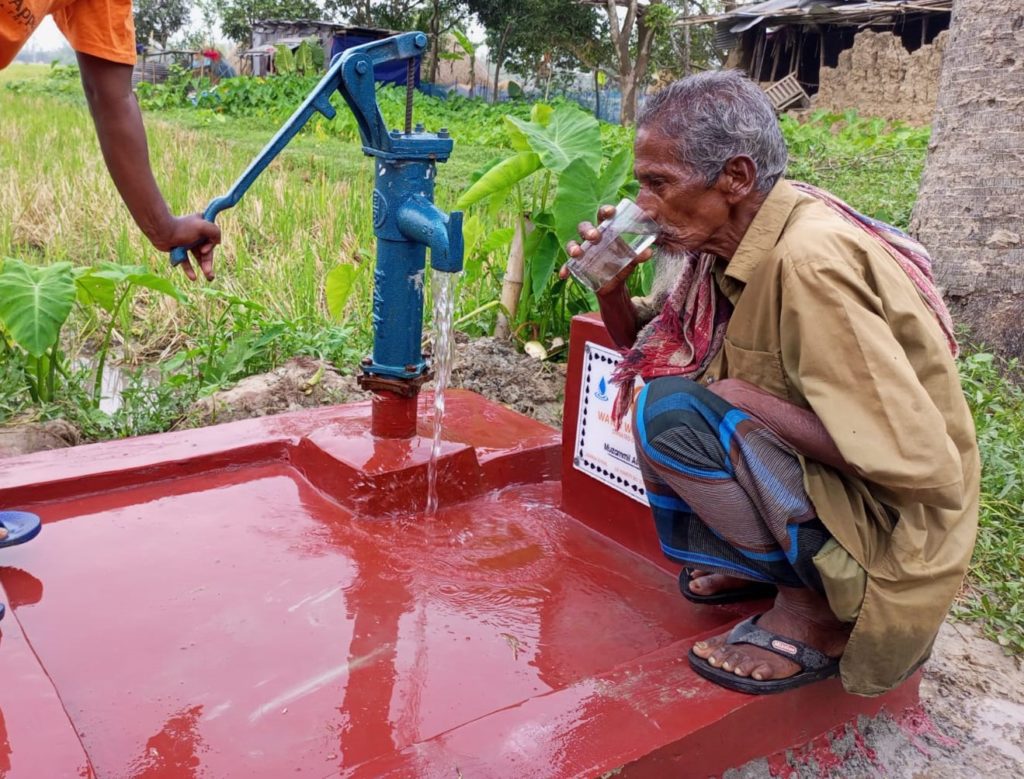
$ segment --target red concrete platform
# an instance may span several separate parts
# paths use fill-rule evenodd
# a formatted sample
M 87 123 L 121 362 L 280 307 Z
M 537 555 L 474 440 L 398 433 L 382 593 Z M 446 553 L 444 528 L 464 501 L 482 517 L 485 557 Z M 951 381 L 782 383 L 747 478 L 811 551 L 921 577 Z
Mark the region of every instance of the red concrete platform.
M 0 627 L 0 777 L 280 777 L 298 772 L 317 777 L 551 777 L 596 776 L 621 769 L 622 776 L 706 776 L 807 741 L 859 714 L 901 709 L 916 700 L 916 680 L 886 698 L 869 701 L 845 695 L 836 681 L 765 699 L 730 693 L 694 676 L 685 654 L 694 639 L 721 630 L 746 614 L 742 609 L 696 607 L 679 597 L 673 568 L 659 556 L 645 506 L 574 469 L 559 432 L 463 391 L 448 397 L 440 512 L 424 518 L 430 397 L 425 397 L 421 437 L 405 441 L 371 439 L 368 402 L 5 460 L 0 475 L 0 506 L 36 511 L 46 523 L 38 540 L 0 552 L 0 595 L 11 609 Z M 566 430 L 575 429 L 581 340 L 603 337 L 592 321 L 575 326 Z

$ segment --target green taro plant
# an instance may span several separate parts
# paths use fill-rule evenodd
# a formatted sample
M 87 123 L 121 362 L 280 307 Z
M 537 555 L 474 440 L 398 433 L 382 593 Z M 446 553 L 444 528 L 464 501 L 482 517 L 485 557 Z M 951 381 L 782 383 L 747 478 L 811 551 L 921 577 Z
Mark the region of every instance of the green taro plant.
M 87 317 L 102 327 L 101 342 L 95 358 L 91 397 L 93 404 L 98 406 L 102 389 L 102 379 L 114 331 L 118 326 L 127 335 L 131 325 L 131 304 L 136 291 L 145 289 L 180 300 L 184 298 L 169 280 L 151 273 L 144 268 L 107 262 L 95 266 L 75 267 L 64 261 L 41 267 L 32 266 L 15 259 L 6 259 L 0 272 L 0 343 L 5 357 L 22 375 L 34 403 L 49 403 L 57 399 L 60 379 L 70 380 L 67 356 L 61 348 L 61 332 L 76 302 L 86 311 Z
M 12 362 L 22 375 L 34 403 L 49 402 L 54 399 L 58 386 L 58 372 L 66 376 L 65 357 L 60 348 L 60 332 L 74 305 L 76 290 L 71 263 L 61 262 L 44 267 L 34 267 L 14 259 L 5 259 L 0 274 L 0 345 L 8 362 Z
M 519 333 L 526 329 L 535 340 L 565 332 L 571 315 L 594 308 L 597 301 L 580 286 L 557 279 L 554 271 L 567 260 L 564 245 L 576 236 L 580 221 L 594 221 L 599 205 L 617 202 L 623 193 L 636 193 L 636 185 L 631 176 L 632 152 L 630 144 L 603 143 L 600 122 L 574 106 L 535 104 L 528 119 L 506 115 L 505 127 L 514 155 L 485 167 L 455 204 L 459 208 L 485 205 L 492 216 L 500 213 L 511 228 L 511 246 L 502 297 L 507 323 Z M 507 335 L 500 317 L 495 335 Z
M 97 406 L 101 398 L 103 373 L 108 359 L 113 333 L 118 328 L 125 334 L 130 334 L 134 295 L 142 289 L 182 302 L 186 301 L 184 295 L 173 283 L 166 278 L 152 273 L 142 266 L 104 262 L 94 266 L 75 268 L 75 278 L 78 302 L 88 309 L 88 313 L 95 319 L 99 312 L 105 312 L 106 320 L 99 348 L 95 358 L 95 373 L 92 386 L 92 402 Z

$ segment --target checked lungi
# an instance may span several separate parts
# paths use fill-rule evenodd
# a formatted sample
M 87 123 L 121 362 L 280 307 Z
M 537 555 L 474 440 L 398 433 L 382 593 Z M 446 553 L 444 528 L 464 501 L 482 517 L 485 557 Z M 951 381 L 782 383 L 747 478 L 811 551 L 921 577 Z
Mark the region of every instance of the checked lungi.
M 821 579 L 812 559 L 831 536 L 817 517 L 804 488 L 801 464 L 792 449 L 761 422 L 691 380 L 678 377 L 654 379 L 644 387 L 636 401 L 634 429 L 640 465 L 663 553 L 691 568 L 791 587 L 808 587 L 823 593 Z

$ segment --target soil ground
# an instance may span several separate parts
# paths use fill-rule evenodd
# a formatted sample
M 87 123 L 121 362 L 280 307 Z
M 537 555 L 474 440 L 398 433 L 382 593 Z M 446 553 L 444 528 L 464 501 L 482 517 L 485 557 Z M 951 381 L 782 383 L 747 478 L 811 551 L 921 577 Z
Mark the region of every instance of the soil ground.
M 1024 665 L 1019 658 L 1007 657 L 999 645 L 985 638 L 976 626 L 951 621 L 943 626 L 921 683 L 921 705 L 915 709 L 860 722 L 857 729 L 831 734 L 831 755 L 825 763 L 813 754 L 790 754 L 770 760 L 759 760 L 727 773 L 728 779 L 757 779 L 768 776 L 797 777 L 896 777 L 900 779 L 971 779 L 984 776 L 1024 778 Z M 564 366 L 539 361 L 522 354 L 508 344 L 486 338 L 473 340 L 458 336 L 451 386 L 468 389 L 552 425 L 559 425 L 565 376 Z M 306 358 L 298 358 L 270 373 L 245 379 L 232 388 L 196 405 L 182 424 L 194 426 L 364 398 L 353 377 L 342 376 L 328 366 Z M 0 456 L 19 453 L 14 441 L 23 440 L 30 451 L 75 443 L 69 430 L 51 428 L 22 435 L 0 429 Z
M 858 727 L 831 734 L 827 760 L 820 760 L 821 750 L 802 754 L 789 753 L 779 760 L 759 760 L 727 773 L 724 779 L 761 779 L 772 776 L 802 779 L 816 777 L 893 777 L 897 779 L 973 779 L 977 777 L 1024 778 L 1024 670 L 1019 659 L 1007 657 L 999 645 L 982 636 L 977 626 L 949 621 L 942 627 L 921 683 L 921 705 L 908 711 L 859 721 Z

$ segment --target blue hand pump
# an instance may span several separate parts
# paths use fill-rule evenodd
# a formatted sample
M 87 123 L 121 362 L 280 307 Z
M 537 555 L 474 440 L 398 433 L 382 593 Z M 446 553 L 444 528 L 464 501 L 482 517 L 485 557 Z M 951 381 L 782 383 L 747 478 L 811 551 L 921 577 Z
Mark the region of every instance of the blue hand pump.
M 411 125 L 414 63 L 426 51 L 427 37 L 422 33 L 405 33 L 349 49 L 334 58 L 325 76 L 223 197 L 212 199 L 203 216 L 212 222 L 220 212 L 237 204 L 255 180 L 316 112 L 330 119 L 337 114 L 329 99 L 338 90 L 356 118 L 365 153 L 375 159 L 375 182 L 372 205 L 377 251 L 373 305 L 374 346 L 372 356 L 363 359 L 360 385 L 375 392 L 373 433 L 390 437 L 410 437 L 415 434 L 415 401 L 421 384 L 430 378 L 429 364 L 421 351 L 425 252 L 430 247 L 432 268 L 446 272 L 460 272 L 463 264 L 462 212 L 443 213 L 433 202 L 437 162 L 448 160 L 454 144 L 444 127 L 435 134 Z M 374 65 L 404 59 L 408 65 L 405 131 L 387 129 L 375 97 Z M 184 261 L 190 247 L 177 247 L 170 252 L 172 265 Z

